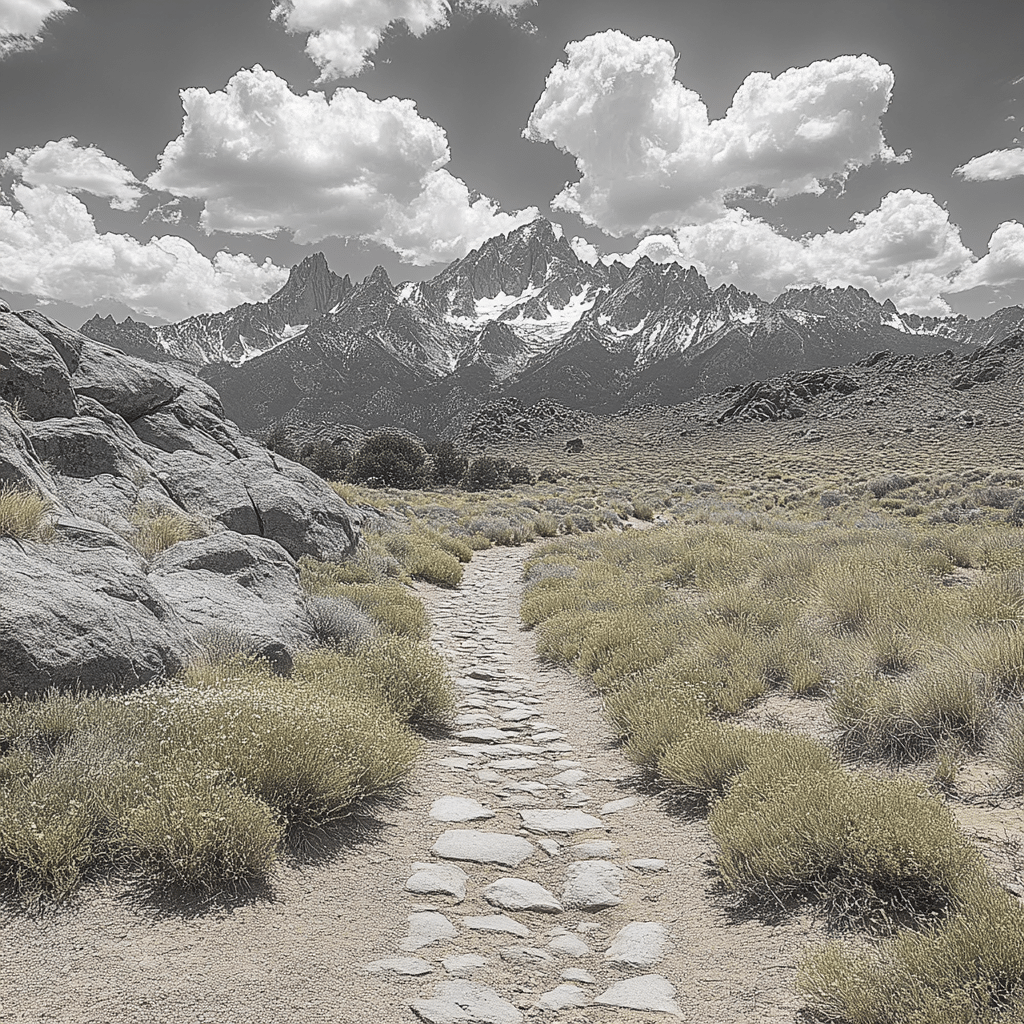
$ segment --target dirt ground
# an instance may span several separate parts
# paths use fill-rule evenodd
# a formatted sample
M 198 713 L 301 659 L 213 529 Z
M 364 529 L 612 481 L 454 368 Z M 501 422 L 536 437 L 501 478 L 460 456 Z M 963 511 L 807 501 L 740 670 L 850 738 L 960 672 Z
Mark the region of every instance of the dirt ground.
M 528 1017 L 575 1024 L 636 1023 L 675 1019 L 722 1024 L 797 1020 L 798 1001 L 791 988 L 797 959 L 825 934 L 823 923 L 804 916 L 773 923 L 731 914 L 710 873 L 713 844 L 704 821 L 671 815 L 657 796 L 639 789 L 630 766 L 615 748 L 597 699 L 576 676 L 540 663 L 518 621 L 521 564 L 529 549 L 495 549 L 475 555 L 457 592 L 418 585 L 435 623 L 434 640 L 447 655 L 466 701 L 463 713 L 488 716 L 508 728 L 500 716 L 510 710 L 535 709 L 541 713 L 517 724 L 517 744 L 542 750 L 533 769 L 487 769 L 510 754 L 450 737 L 427 740 L 418 768 L 394 801 L 360 820 L 335 853 L 318 863 L 290 864 L 277 873 L 272 892 L 238 902 L 167 906 L 144 900 L 123 885 L 94 885 L 70 908 L 34 918 L 6 910 L 0 925 L 0 1021 L 16 1024 L 239 1024 L 331 1022 L 382 1024 L 420 1020 L 411 1004 L 432 997 L 438 984 L 451 980 L 442 960 L 473 952 L 487 961 L 471 977 Z M 541 840 L 523 829 L 520 809 L 575 807 L 600 817 L 601 827 L 556 839 L 515 869 L 459 862 L 469 876 L 467 898 L 457 905 L 450 896 L 417 896 L 404 890 L 414 862 L 438 862 L 430 847 L 445 829 L 475 828 Z M 508 912 L 530 931 L 530 939 L 469 929 L 462 918 L 500 913 L 481 897 L 486 884 L 509 875 L 541 884 L 558 898 L 570 865 L 582 856 L 572 846 L 595 838 L 615 844 L 606 858 L 622 871 L 621 904 L 600 911 Z M 632 922 L 660 923 L 669 939 L 655 965 L 633 968 L 610 962 L 605 954 L 618 930 Z M 594 1004 L 617 981 L 657 973 L 672 986 L 677 1014 Z M 399 949 L 409 932 L 409 915 L 431 908 L 449 919 L 455 936 L 409 952 Z M 486 821 L 450 825 L 430 817 L 431 803 L 443 796 L 472 797 L 496 813 Z M 584 971 L 592 980 L 576 984 L 586 1004 L 551 1012 L 534 1008 L 542 995 L 563 984 L 564 971 Z M 366 964 L 397 956 L 425 960 L 427 973 L 415 977 L 368 973 Z M 584 942 L 591 951 L 573 958 L 547 947 L 552 938 L 568 933 Z M 627 866 L 633 858 L 660 858 L 666 869 L 647 875 Z M 572 783 L 555 779 L 577 763 L 584 776 Z M 605 813 L 606 803 L 636 796 L 637 804 Z M 520 785 L 532 780 L 548 788 L 531 792 Z

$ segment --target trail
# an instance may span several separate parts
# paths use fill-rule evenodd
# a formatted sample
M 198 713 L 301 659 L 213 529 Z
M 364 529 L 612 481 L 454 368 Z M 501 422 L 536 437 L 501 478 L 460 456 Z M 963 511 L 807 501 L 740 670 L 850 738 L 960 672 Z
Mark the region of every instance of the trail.
M 188 914 L 143 903 L 117 885 L 90 889 L 79 906 L 35 920 L 12 914 L 0 926 L 0 1022 L 120 1024 L 407 1024 L 512 1024 L 533 1018 L 575 1024 L 645 1024 L 675 1020 L 720 1024 L 797 1020 L 792 983 L 800 951 L 821 933 L 817 923 L 796 917 L 773 927 L 753 918 L 731 919 L 713 890 L 713 847 L 705 821 L 671 816 L 656 797 L 636 789 L 632 768 L 615 747 L 598 698 L 572 673 L 544 664 L 533 653 L 533 637 L 519 627 L 520 573 L 528 549 L 496 549 L 476 554 L 458 591 L 417 585 L 434 623 L 432 638 L 450 664 L 462 701 L 453 736 L 430 741 L 399 799 L 374 813 L 336 854 L 320 863 L 285 866 L 270 897 Z

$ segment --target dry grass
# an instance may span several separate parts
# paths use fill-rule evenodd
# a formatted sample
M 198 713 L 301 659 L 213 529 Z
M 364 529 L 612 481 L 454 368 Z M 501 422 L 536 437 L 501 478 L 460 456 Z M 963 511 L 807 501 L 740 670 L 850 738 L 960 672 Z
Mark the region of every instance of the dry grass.
M 196 539 L 208 535 L 210 531 L 209 527 L 198 519 L 184 514 L 144 505 L 136 508 L 130 519 L 135 529 L 126 539 L 144 556 L 149 559 L 179 542 Z
M 52 503 L 37 492 L 28 488 L 6 483 L 0 486 L 0 538 L 10 538 L 22 540 L 51 540 L 55 534 L 50 521 L 50 515 L 53 509 Z

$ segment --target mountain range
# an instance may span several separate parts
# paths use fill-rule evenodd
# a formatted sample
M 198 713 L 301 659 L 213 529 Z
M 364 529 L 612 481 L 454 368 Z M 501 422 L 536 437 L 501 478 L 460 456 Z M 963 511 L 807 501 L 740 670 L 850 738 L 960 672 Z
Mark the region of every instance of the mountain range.
M 228 414 L 247 430 L 282 420 L 316 424 L 399 425 L 430 436 L 461 422 L 486 403 L 509 398 L 528 405 L 545 400 L 599 414 L 643 404 L 666 405 L 756 379 L 848 363 L 880 350 L 914 354 L 971 349 L 1003 338 L 1024 324 L 1024 307 L 1008 307 L 980 320 L 963 316 L 925 317 L 899 311 L 890 300 L 880 304 L 861 288 L 791 288 L 770 302 L 729 285 L 712 288 L 695 268 L 641 258 L 631 267 L 617 261 L 591 263 L 580 258 L 555 224 L 541 218 L 508 234 L 494 237 L 426 282 L 393 284 L 382 266 L 357 285 L 333 273 L 320 253 L 295 266 L 282 289 L 265 301 L 160 327 L 96 316 L 81 327 L 82 333 L 137 355 L 185 362 L 219 390 Z

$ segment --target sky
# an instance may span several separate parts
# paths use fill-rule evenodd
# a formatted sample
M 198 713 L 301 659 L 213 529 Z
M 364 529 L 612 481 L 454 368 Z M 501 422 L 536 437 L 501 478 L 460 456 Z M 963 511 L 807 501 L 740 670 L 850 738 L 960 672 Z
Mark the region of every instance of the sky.
M 983 315 L 1024 300 L 1024 14 L 1013 0 L 481 0 L 0 0 L 0 295 L 17 308 L 35 305 L 75 326 L 96 311 L 160 323 L 268 298 L 304 256 L 323 250 L 333 271 L 360 280 L 381 264 L 395 281 L 427 279 L 486 240 L 543 215 L 558 223 L 583 260 L 672 261 L 697 267 L 714 287 L 727 282 L 770 299 L 790 287 L 853 285 L 920 315 Z

